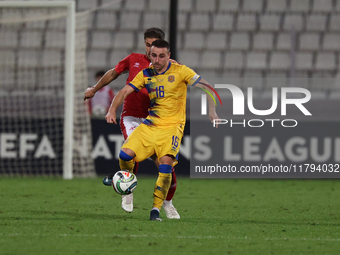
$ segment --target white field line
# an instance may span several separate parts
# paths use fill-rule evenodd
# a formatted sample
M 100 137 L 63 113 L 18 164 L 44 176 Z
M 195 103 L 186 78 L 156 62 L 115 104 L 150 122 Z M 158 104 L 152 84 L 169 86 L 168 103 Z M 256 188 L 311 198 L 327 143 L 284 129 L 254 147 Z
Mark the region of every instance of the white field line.
M 262 239 L 268 241 L 287 241 L 285 240 L 294 241 L 312 241 L 333 242 L 340 242 L 340 239 L 336 239 L 314 238 L 288 238 L 290 237 L 284 238 L 255 238 L 244 236 L 246 237 L 238 237 L 218 236 L 171 236 L 171 238 L 186 239 L 225 239 L 236 240 L 234 239 L 243 240 L 257 240 Z M 59 237 L 57 236 L 66 237 L 104 237 L 133 238 L 154 238 L 159 237 L 170 238 L 170 236 L 160 235 L 132 235 L 134 234 L 128 235 L 117 234 L 109 235 L 87 234 L 58 234 L 60 235 L 32 233 L 31 234 L 13 233 L 0 233 L 0 239 L 6 236 L 43 236 L 52 236 Z

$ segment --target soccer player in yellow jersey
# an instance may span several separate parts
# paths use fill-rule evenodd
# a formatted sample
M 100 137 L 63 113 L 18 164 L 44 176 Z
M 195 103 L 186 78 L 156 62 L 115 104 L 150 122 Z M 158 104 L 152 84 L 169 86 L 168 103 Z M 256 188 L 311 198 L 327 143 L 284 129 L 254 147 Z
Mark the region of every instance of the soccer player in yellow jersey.
M 210 85 L 191 69 L 184 65 L 170 62 L 169 43 L 163 40 L 157 40 L 152 43 L 151 52 L 151 58 L 152 66 L 139 72 L 133 80 L 120 91 L 114 99 L 106 116 L 107 123 L 116 123 L 116 111 L 118 107 L 130 93 L 137 92 L 145 87 L 149 93 L 150 101 L 149 115 L 143 123 L 135 129 L 123 145 L 119 156 L 120 168 L 133 171 L 134 161 L 141 162 L 155 153 L 159 161 L 159 175 L 155 186 L 153 207 L 150 214 L 150 220 L 161 220 L 159 217 L 159 212 L 169 189 L 171 181 L 171 170 L 173 165 L 177 164 L 177 159 L 186 119 L 186 107 L 187 85 L 201 87 L 207 89 L 206 85 Z M 219 118 L 215 111 L 215 105 L 212 99 L 208 95 L 209 107 L 209 117 L 212 121 Z

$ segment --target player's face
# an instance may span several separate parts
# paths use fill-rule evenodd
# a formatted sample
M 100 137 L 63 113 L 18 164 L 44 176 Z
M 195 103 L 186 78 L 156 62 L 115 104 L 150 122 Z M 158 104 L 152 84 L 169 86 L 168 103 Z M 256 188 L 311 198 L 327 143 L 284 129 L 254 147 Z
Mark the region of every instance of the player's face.
M 158 73 L 161 73 L 165 71 L 168 65 L 170 57 L 170 52 L 166 49 L 168 48 L 158 48 L 153 46 L 151 47 L 151 51 L 150 58 L 151 56 L 151 61 L 155 69 Z
M 145 52 L 146 56 L 150 59 L 150 52 L 151 46 L 153 41 L 158 40 L 157 38 L 147 38 L 144 40 L 145 46 Z

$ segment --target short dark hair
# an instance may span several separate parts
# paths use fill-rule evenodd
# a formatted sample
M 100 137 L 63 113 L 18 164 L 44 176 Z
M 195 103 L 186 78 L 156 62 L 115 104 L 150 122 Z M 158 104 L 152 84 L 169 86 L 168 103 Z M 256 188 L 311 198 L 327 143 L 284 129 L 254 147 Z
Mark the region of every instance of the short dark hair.
M 106 72 L 102 70 L 98 71 L 97 71 L 95 75 L 95 78 L 98 78 L 104 76 Z
M 170 46 L 168 42 L 164 40 L 156 40 L 152 42 L 151 46 L 153 46 L 159 48 L 167 48 L 168 51 L 170 51 Z
M 153 27 L 154 28 L 151 28 L 147 29 L 144 33 L 144 41 L 147 38 L 154 38 L 164 40 L 165 38 L 165 34 L 161 29 Z

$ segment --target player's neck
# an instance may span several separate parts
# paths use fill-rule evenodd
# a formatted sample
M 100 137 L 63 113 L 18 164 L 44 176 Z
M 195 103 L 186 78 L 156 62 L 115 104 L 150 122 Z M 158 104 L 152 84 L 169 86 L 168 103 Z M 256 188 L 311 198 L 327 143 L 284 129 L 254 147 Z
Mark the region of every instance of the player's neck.
M 160 70 L 158 70 L 160 71 L 156 70 L 158 74 L 162 74 L 163 73 L 169 68 L 170 62 L 168 61 L 166 65 Z

